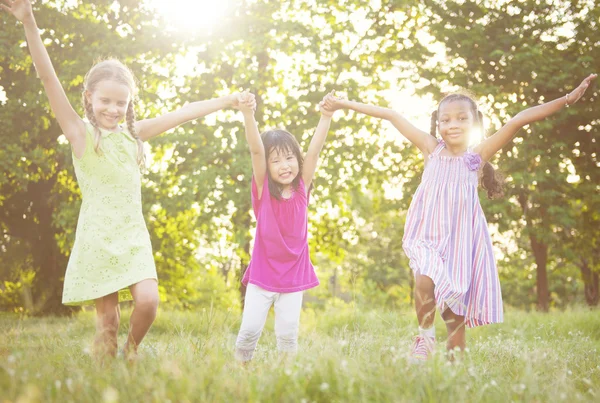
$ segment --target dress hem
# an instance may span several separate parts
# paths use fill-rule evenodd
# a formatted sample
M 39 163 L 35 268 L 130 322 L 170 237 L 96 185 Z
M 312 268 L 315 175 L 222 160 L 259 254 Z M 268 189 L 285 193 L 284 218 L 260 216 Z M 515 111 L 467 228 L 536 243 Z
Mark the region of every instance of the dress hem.
M 67 301 L 63 298 L 62 304 L 68 306 L 78 306 L 89 305 L 94 304 L 95 300 L 114 293 L 119 293 L 119 302 L 133 300 L 133 298 L 128 287 L 139 283 L 144 280 L 151 279 L 158 281 L 158 277 L 145 277 L 135 280 L 129 280 L 123 283 L 125 285 L 119 285 L 117 288 L 107 292 L 103 291 L 98 292 L 99 295 L 94 295 L 85 299 L 79 299 Z
M 250 280 L 241 283 L 246 286 L 249 284 L 253 284 L 271 292 L 282 293 L 290 293 L 308 290 L 317 286 L 320 285 L 320 281 L 313 282 L 306 285 L 284 288 L 280 288 L 269 286 L 255 280 Z

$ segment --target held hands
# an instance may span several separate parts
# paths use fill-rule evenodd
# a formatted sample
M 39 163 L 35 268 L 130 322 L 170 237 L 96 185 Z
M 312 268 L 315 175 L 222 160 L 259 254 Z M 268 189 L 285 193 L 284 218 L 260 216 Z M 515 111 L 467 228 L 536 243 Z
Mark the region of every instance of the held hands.
M 33 17 L 33 13 L 31 3 L 29 0 L 0 0 L 0 7 L 6 11 L 10 13 L 18 20 L 24 23 L 27 20 Z
M 591 74 L 585 78 L 577 88 L 566 95 L 566 101 L 567 107 L 577 102 L 583 95 L 586 91 L 590 84 L 597 76 L 597 74 Z
M 328 112 L 330 117 L 335 111 L 343 108 L 343 101 L 346 99 L 343 97 L 339 97 L 334 95 L 334 91 L 329 92 L 323 99 L 323 101 L 319 104 L 321 108 L 322 114 L 324 110 Z
M 236 109 L 240 110 L 244 115 L 249 114 L 253 114 L 256 109 L 256 102 L 255 95 L 251 93 L 246 90 L 246 91 L 240 93 L 232 94 L 232 106 Z
M 332 117 L 335 111 L 343 107 L 341 103 L 344 99 L 341 97 L 336 97 L 334 94 L 334 90 L 327 94 L 319 104 L 319 110 L 323 116 Z

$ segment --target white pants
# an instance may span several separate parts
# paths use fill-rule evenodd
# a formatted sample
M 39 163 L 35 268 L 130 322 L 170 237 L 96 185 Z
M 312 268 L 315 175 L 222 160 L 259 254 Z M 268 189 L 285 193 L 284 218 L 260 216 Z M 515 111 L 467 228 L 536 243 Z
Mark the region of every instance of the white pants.
M 297 350 L 297 345 L 299 321 L 302 304 L 303 291 L 291 293 L 281 293 L 271 292 L 249 283 L 246 292 L 242 321 L 236 344 L 236 359 L 243 361 L 251 360 L 259 338 L 263 330 L 270 307 L 274 304 L 275 314 L 275 329 L 278 351 L 294 354 Z

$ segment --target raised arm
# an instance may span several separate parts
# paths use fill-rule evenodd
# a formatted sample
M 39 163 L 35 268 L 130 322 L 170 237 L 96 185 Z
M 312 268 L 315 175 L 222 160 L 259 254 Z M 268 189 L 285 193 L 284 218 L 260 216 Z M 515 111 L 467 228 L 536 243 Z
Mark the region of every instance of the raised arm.
M 304 159 L 302 175 L 307 193 L 314 177 L 320 154 L 329 130 L 334 110 L 327 110 L 325 107 L 325 102 L 330 98 L 334 98 L 333 91 L 326 95 L 319 105 L 321 116 L 310 143 Z
M 28 47 L 37 73 L 43 84 L 44 88 L 49 100 L 50 105 L 63 132 L 77 154 L 82 154 L 85 146 L 85 126 L 83 121 L 71 105 L 57 76 L 47 51 L 41 39 L 32 9 L 31 4 L 29 0 L 1 0 L 4 4 L 0 3 L 0 7 L 14 16 L 23 23 Z
M 583 95 L 591 83 L 597 76 L 596 74 L 591 74 L 583 80 L 581 84 L 576 89 L 564 96 L 549 102 L 523 110 L 511 119 L 497 132 L 474 147 L 474 151 L 480 154 L 483 160 L 487 161 L 506 144 L 511 141 L 515 134 L 524 126 L 543 119 L 557 112 L 566 106 L 569 106 L 577 102 Z
M 146 141 L 188 121 L 200 118 L 225 108 L 237 106 L 240 94 L 236 93 L 218 98 L 190 103 L 172 112 L 167 113 L 161 116 L 154 118 L 137 121 L 135 124 L 136 131 L 141 139 Z
M 351 101 L 337 97 L 330 97 L 325 102 L 325 108 L 329 110 L 346 109 L 351 109 L 357 112 L 377 118 L 385 119 L 391 122 L 398 131 L 412 143 L 419 148 L 424 155 L 428 155 L 434 150 L 437 145 L 437 140 L 429 134 L 419 129 L 413 125 L 399 113 L 391 109 L 365 104 L 359 102 Z
M 254 115 L 256 104 L 253 94 L 243 93 L 237 107 L 243 113 L 246 139 L 250 149 L 253 172 L 254 177 L 257 187 L 259 199 L 261 197 L 267 171 L 267 165 L 264 147 L 257 125 Z

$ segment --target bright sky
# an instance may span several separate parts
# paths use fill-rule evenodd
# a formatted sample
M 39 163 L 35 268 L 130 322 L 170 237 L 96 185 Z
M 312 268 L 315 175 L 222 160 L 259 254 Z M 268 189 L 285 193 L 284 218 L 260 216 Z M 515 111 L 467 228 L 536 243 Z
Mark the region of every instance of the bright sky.
M 173 30 L 184 32 L 201 32 L 210 33 L 214 27 L 228 11 L 230 6 L 229 0 L 147 0 L 147 4 L 152 7 L 155 7 L 157 12 L 164 16 Z

